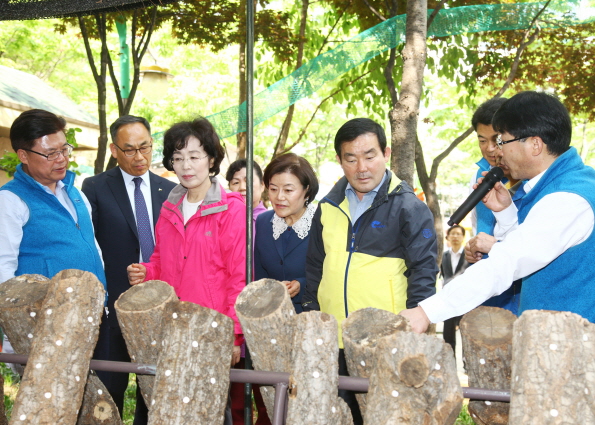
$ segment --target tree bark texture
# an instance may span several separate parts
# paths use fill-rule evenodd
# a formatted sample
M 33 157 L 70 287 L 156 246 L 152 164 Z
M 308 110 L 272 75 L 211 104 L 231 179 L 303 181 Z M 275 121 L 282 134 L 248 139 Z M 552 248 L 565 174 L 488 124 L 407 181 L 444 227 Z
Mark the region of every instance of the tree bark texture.
M 367 400 L 367 408 L 363 423 L 371 425 L 394 424 L 423 425 L 450 425 L 455 423 L 461 409 L 463 397 L 457 374 L 454 356 L 451 347 L 438 338 L 423 334 L 419 335 L 412 332 L 398 332 L 384 338 L 377 343 L 375 364 L 370 377 L 370 385 Z
M 36 324 L 41 308 L 49 287 L 50 280 L 40 275 L 23 275 L 11 279 L 0 286 L 0 326 L 8 337 L 16 353 L 25 355 L 29 355 Z M 87 378 L 82 404 L 78 417 L 77 423 L 81 425 L 100 424 L 110 425 L 122 423 L 118 410 L 110 395 L 102 382 L 94 373 L 90 372 Z
M 287 372 L 291 366 L 291 354 L 294 340 L 295 324 L 293 320 L 296 316 L 294 308 L 287 290 L 284 285 L 274 279 L 264 279 L 250 283 L 245 287 L 236 300 L 235 309 L 243 330 L 247 346 L 250 352 L 255 370 L 281 372 Z M 271 387 L 259 386 L 269 415 L 272 419 L 274 400 L 274 392 Z
M 2 400 L 2 403 L 0 403 L 0 425 L 7 425 L 8 423 L 8 419 L 7 421 L 6 414 L 4 404 L 4 379 L 2 375 L 0 375 L 0 400 Z
M 291 425 L 344 424 L 353 423 L 351 414 L 347 408 L 348 415 L 344 416 L 345 409 L 340 408 L 339 403 L 343 402 L 338 396 L 338 355 L 339 351 L 337 334 L 338 328 L 336 320 L 332 315 L 316 311 L 302 313 L 294 318 L 295 329 L 289 381 L 289 398 L 286 424 Z
M 403 70 L 399 100 L 388 114 L 391 127 L 391 143 L 392 149 L 391 168 L 400 179 L 406 181 L 413 187 L 414 177 L 415 145 L 417 134 L 417 124 L 426 57 L 427 17 L 427 0 L 407 0 L 406 42 L 402 52 L 403 64 Z
M 163 325 L 162 321 L 164 309 L 170 304 L 179 302 L 173 287 L 163 281 L 153 280 L 133 286 L 121 295 L 114 305 L 119 323 L 130 357 L 133 362 L 149 364 L 157 364 L 159 354 L 164 342 L 162 335 Z M 143 397 L 147 406 L 151 407 L 151 397 L 155 377 L 150 375 L 137 375 Z
M 159 356 L 149 416 L 149 425 L 165 424 L 172 425 L 202 424 L 206 425 L 223 424 L 224 412 L 228 398 L 230 375 L 230 367 L 234 338 L 234 324 L 232 319 L 216 311 L 188 302 L 180 302 L 167 304 L 163 316 L 164 345 Z
M 103 286 L 92 273 L 76 270 L 64 270 L 53 276 L 45 299 L 39 312 L 28 362 L 12 411 L 11 424 L 75 424 L 82 399 L 90 362 L 98 336 L 100 323 L 105 297 Z
M 509 311 L 501 308 L 480 306 L 463 316 L 460 325 L 462 340 L 463 360 L 469 379 L 469 386 L 497 390 L 510 390 L 510 384 L 512 353 L 512 330 L 517 317 Z M 508 425 L 509 403 L 484 401 L 470 401 L 468 407 L 469 412 L 476 425 Z
M 513 332 L 512 375 L 511 386 L 510 425 L 595 424 L 595 325 L 576 314 L 568 312 L 559 312 L 530 310 L 524 312 L 514 325 Z
M 343 322 L 343 340 L 346 360 L 350 376 L 369 378 L 375 362 L 375 353 L 378 342 L 384 337 L 402 331 L 412 331 L 408 321 L 403 317 L 384 310 L 369 307 L 352 312 Z M 362 415 L 365 415 L 366 403 L 366 393 L 356 395 Z

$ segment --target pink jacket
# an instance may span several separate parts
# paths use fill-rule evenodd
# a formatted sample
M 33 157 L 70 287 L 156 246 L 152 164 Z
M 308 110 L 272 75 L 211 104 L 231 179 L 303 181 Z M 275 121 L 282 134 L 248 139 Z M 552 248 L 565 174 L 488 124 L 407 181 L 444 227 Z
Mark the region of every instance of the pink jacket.
M 155 230 L 156 246 L 149 263 L 143 263 L 147 270 L 145 280 L 163 280 L 172 286 L 181 301 L 192 302 L 215 310 L 233 319 L 235 323 L 234 331 L 236 335 L 235 345 L 240 345 L 243 341 L 242 331 L 235 312 L 234 305 L 237 297 L 245 286 L 246 236 L 246 216 L 245 205 L 241 196 L 236 193 L 227 193 L 213 176 L 211 187 L 196 214 L 189 219 L 185 227 L 182 212 L 182 202 L 187 190 L 181 185 L 176 186 L 170 193 L 168 199 L 164 203 Z

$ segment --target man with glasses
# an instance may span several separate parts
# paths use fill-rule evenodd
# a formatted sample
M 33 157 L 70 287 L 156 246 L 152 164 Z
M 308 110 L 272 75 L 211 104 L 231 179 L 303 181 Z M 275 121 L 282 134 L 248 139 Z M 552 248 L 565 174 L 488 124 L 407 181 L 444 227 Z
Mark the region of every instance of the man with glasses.
M 485 252 L 491 256 L 466 270 L 465 274 L 451 281 L 440 293 L 421 302 L 416 307 L 400 313 L 411 321 L 415 332 L 423 332 L 429 324 L 468 312 L 490 297 L 506 290 L 514 280 L 522 278 L 520 313 L 532 309 L 568 311 L 578 314 L 595 323 L 595 292 L 591 289 L 595 278 L 595 262 L 589 261 L 595 249 L 595 236 L 593 232 L 595 217 L 595 169 L 585 165 L 574 147 L 570 147 L 572 124 L 567 110 L 557 98 L 542 92 L 527 91 L 515 95 L 502 105 L 495 114 L 492 123 L 500 135 L 498 143 L 502 149 L 502 162 L 509 167 L 512 177 L 523 181 L 525 194 L 519 208 L 515 206 L 508 191 L 500 182 L 484 198 L 485 203 L 495 214 L 497 221 L 495 235 L 503 237 L 501 242 L 484 246 L 477 244 L 470 246 L 469 255 L 478 261 Z
M 480 105 L 473 115 L 472 120 L 472 125 L 477 134 L 479 147 L 483 157 L 477 164 L 478 170 L 472 177 L 470 185 L 470 193 L 475 189 L 477 180 L 494 167 L 499 165 L 504 172 L 505 178 L 501 181 L 510 192 L 514 203 L 519 202 L 524 192 L 520 190 L 521 184 L 515 179 L 511 177 L 509 168 L 501 163 L 502 154 L 497 144 L 498 132 L 492 127 L 492 119 L 497 110 L 506 102 L 507 98 L 493 98 Z M 494 231 L 496 222 L 493 212 L 481 202 L 473 210 L 471 216 L 473 239 L 469 242 L 495 243 Z M 518 310 L 522 280 L 517 280 L 504 292 L 487 300 L 482 305 L 507 309 L 516 315 Z M 477 262 L 474 260 L 469 263 Z
M 110 146 L 112 156 L 117 159 L 118 166 L 95 176 L 88 178 L 83 182 L 82 191 L 87 195 L 93 210 L 92 214 L 97 240 L 103 252 L 108 288 L 110 295 L 108 302 L 108 315 L 102 319 L 99 339 L 94 355 L 95 359 L 118 361 L 131 361 L 117 320 L 114 303 L 124 291 L 130 288 L 126 268 L 129 264 L 149 261 L 154 245 L 154 227 L 157 221 L 162 204 L 175 184 L 149 171 L 151 165 L 153 144 L 149 123 L 145 118 L 127 115 L 119 118 L 110 126 L 110 134 L 113 142 Z M 124 394 L 128 384 L 128 373 L 97 372 L 122 414 Z M 147 424 L 147 409 L 138 389 L 134 424 Z
M 11 144 L 21 163 L 17 167 L 13 179 L 0 188 L 0 284 L 13 277 L 25 274 L 38 274 L 51 278 L 57 273 L 65 269 L 78 269 L 94 273 L 105 286 L 105 277 L 100 250 L 95 241 L 91 216 L 91 208 L 85 196 L 74 187 L 75 174 L 68 170 L 69 158 L 73 147 L 67 143 L 64 131 L 66 124 L 65 120 L 48 111 L 34 109 L 22 113 L 13 123 L 10 130 Z

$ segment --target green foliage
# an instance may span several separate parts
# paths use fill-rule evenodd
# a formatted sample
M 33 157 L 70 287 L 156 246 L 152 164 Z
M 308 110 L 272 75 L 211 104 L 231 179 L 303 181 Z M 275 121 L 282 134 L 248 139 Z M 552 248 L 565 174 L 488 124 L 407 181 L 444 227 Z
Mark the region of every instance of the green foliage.
M 8 420 L 10 420 L 15 398 L 19 387 L 20 379 L 19 375 L 13 372 L 14 371 L 4 363 L 0 363 L 0 373 L 4 379 L 4 402 L 5 412 Z
M 475 423 L 471 417 L 468 411 L 468 401 L 466 401 L 463 405 L 463 406 L 459 415 L 456 421 L 455 420 L 455 425 L 474 425 Z

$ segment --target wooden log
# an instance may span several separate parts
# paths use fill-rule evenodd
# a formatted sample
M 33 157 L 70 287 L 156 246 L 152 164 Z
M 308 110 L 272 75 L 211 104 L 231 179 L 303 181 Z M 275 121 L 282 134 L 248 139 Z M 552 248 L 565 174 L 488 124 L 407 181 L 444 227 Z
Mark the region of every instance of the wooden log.
M 103 286 L 92 273 L 76 270 L 64 270 L 53 276 L 45 299 L 39 312 L 27 366 L 12 411 L 11 424 L 75 424 L 82 399 L 90 362 L 98 336 L 99 328 L 105 297 Z
M 457 374 L 455 362 L 451 347 L 438 338 L 423 334 L 419 335 L 412 332 L 398 332 L 382 339 L 377 343 L 375 364 L 370 379 L 370 386 L 367 399 L 367 408 L 363 423 L 371 425 L 396 424 L 421 425 L 450 425 L 455 423 L 461 409 L 463 397 Z
M 338 396 L 338 328 L 336 320 L 332 315 L 316 311 L 299 314 L 295 318 L 295 329 L 289 381 L 289 398 L 286 424 L 290 425 L 345 424 L 347 417 L 343 417 L 344 410 L 339 407 Z M 347 418 L 351 419 L 350 411 Z
M 345 356 L 350 376 L 369 378 L 374 364 L 375 350 L 379 341 L 384 337 L 398 332 L 411 330 L 408 320 L 391 312 L 369 307 L 352 312 L 348 318 L 344 320 L 342 325 Z M 361 413 L 365 416 L 366 402 L 366 394 L 356 394 Z
M 268 279 L 264 279 L 250 283 L 245 287 L 236 300 L 235 309 L 243 330 L 247 346 L 250 352 L 255 370 L 282 372 L 287 372 L 290 368 L 295 324 L 293 320 L 296 315 L 291 299 L 285 286 L 276 280 Z M 274 391 L 271 387 L 259 386 L 269 415 L 272 421 L 274 401 Z
M 3 403 L 0 403 L 0 425 L 7 425 L 8 421 L 6 415 L 4 403 L 4 378 L 0 373 L 0 399 Z
M 164 332 L 163 336 L 164 346 L 159 356 L 149 415 L 149 425 L 165 424 L 172 425 L 202 424 L 207 425 L 223 423 L 224 413 L 228 398 L 230 369 L 234 339 L 234 324 L 232 319 L 213 310 L 189 302 L 169 303 L 164 311 L 163 324 Z
M 462 340 L 463 362 L 469 378 L 469 386 L 497 390 L 510 390 L 510 383 L 512 352 L 512 329 L 517 317 L 509 311 L 501 308 L 480 306 L 463 316 L 460 323 L 460 328 Z M 471 400 L 468 406 L 469 413 L 476 424 L 481 425 L 508 425 L 509 403 Z
M 173 302 L 178 303 L 178 298 L 173 287 L 162 281 L 154 280 L 133 286 L 121 295 L 114 305 L 119 323 L 130 357 L 133 362 L 149 364 L 157 364 L 158 356 L 163 344 L 162 333 L 163 326 L 162 324 L 163 312 L 166 306 Z M 153 387 L 155 377 L 150 375 L 138 375 L 137 377 L 146 406 L 150 406 Z
M 44 299 L 49 288 L 50 280 L 41 275 L 23 275 L 8 280 L 0 286 L 0 326 L 8 337 L 16 353 L 20 354 L 29 355 L 31 347 L 31 343 Z M 101 380 L 91 371 L 87 378 L 82 404 L 76 424 L 84 425 L 105 424 L 118 424 L 122 423 L 117 407 Z
M 529 310 L 524 312 L 514 325 L 513 336 L 511 399 L 509 424 L 516 425 L 595 424 L 595 325 L 576 314 L 563 312 Z

